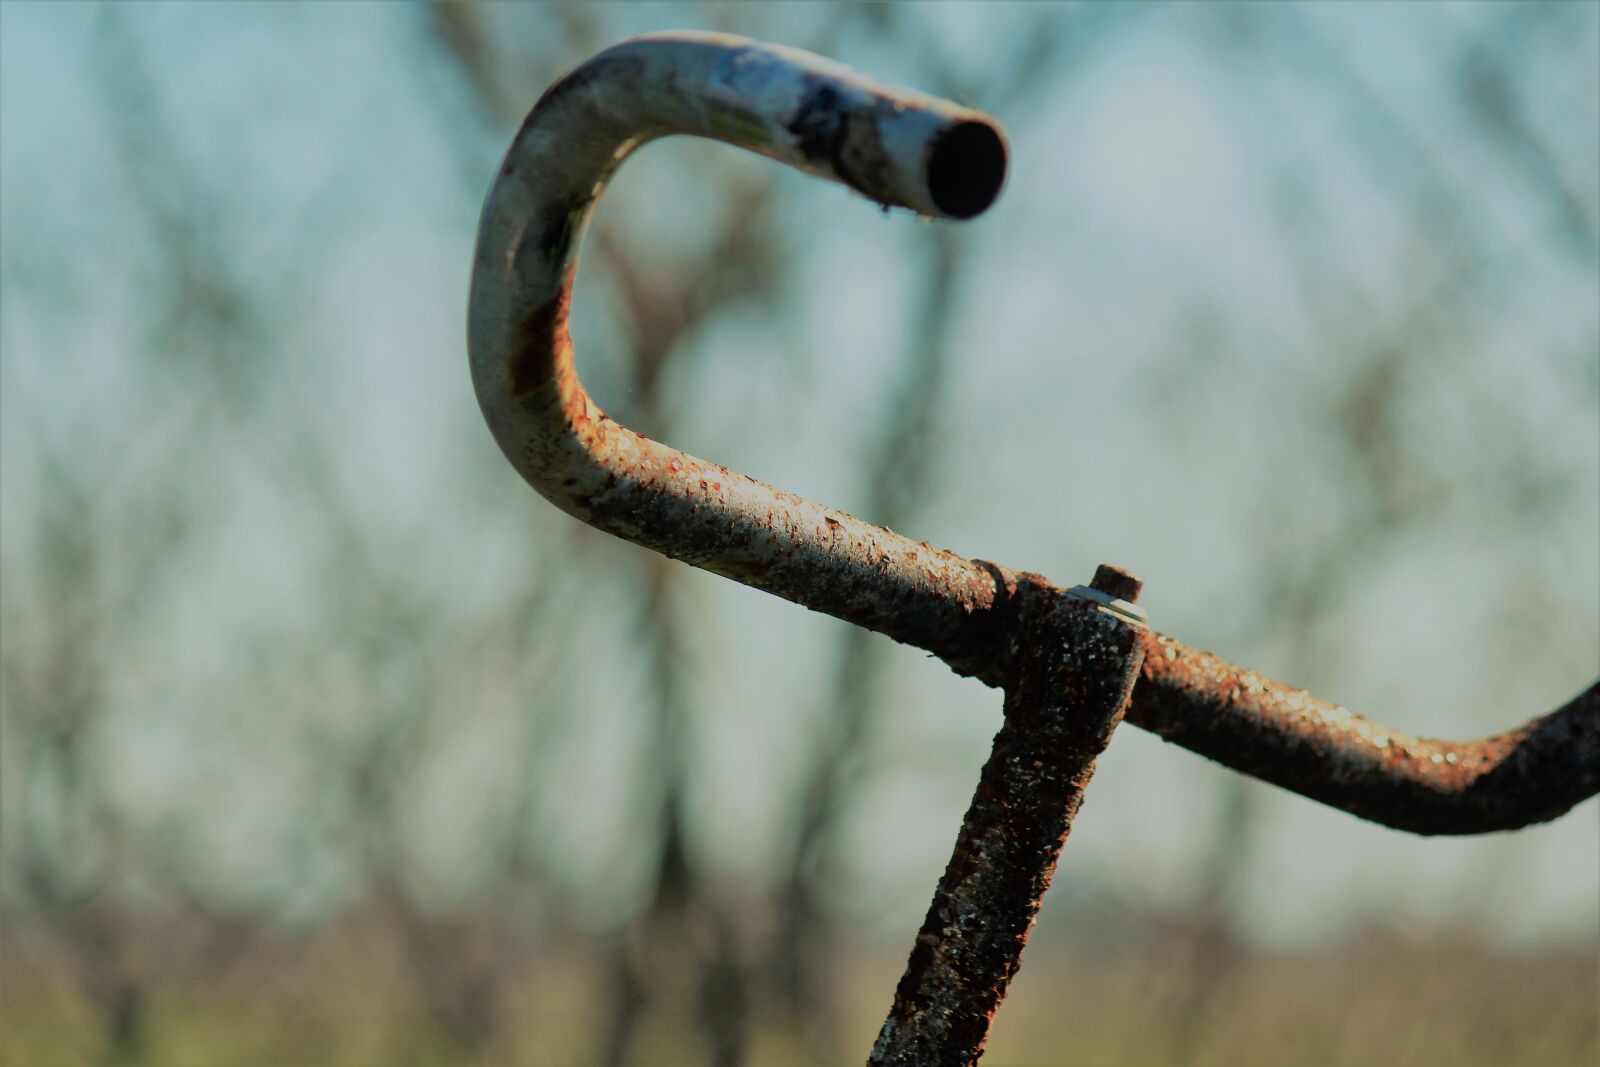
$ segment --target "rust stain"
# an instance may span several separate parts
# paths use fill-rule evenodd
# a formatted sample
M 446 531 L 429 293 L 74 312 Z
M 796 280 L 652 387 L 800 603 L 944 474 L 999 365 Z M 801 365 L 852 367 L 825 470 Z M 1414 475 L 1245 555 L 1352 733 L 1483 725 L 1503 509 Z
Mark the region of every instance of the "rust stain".
M 564 285 L 557 295 L 532 310 L 522 321 L 508 360 L 511 393 L 515 396 L 525 396 L 553 379 L 557 365 L 571 359 L 571 344 L 568 329 L 568 320 L 572 291 L 570 285 Z
M 1383 825 L 1420 834 L 1474 834 L 1517 828 L 1559 816 L 1600 789 L 1600 682 L 1558 710 L 1512 731 L 1475 741 L 1457 742 L 1414 737 L 1180 643 L 1167 636 L 1149 634 L 1141 676 L 1126 717 L 1132 723 L 1226 766 Z

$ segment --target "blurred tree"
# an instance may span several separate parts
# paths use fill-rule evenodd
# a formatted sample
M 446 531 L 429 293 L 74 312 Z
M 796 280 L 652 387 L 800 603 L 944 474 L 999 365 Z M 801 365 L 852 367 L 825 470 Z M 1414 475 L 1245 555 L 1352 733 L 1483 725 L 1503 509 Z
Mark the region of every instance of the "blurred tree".
M 642 913 L 613 943 L 598 1045 L 605 1064 L 627 1062 L 645 1013 L 655 999 L 676 1003 L 675 1018 L 698 1020 L 713 1064 L 742 1063 L 748 1026 L 737 925 L 698 874 L 691 853 L 687 801 L 694 774 L 693 697 L 674 562 L 653 556 L 640 559 L 638 642 L 646 651 L 648 780 L 643 790 L 656 814 L 653 838 L 658 857 Z M 653 436 L 671 439 L 670 405 L 663 372 L 715 316 L 744 298 L 770 295 L 778 277 L 770 232 L 769 180 L 732 181 L 699 249 L 626 247 L 604 216 L 593 225 L 589 248 L 609 283 L 629 346 L 627 398 L 618 414 L 623 422 Z M 504 131 L 520 121 L 526 108 L 502 88 L 475 11 L 458 4 L 435 6 L 432 23 L 442 48 L 457 62 L 487 119 Z M 591 17 L 564 4 L 553 10 L 570 59 L 590 55 L 604 44 Z M 698 974 L 699 997 L 682 998 L 691 991 L 675 976 Z

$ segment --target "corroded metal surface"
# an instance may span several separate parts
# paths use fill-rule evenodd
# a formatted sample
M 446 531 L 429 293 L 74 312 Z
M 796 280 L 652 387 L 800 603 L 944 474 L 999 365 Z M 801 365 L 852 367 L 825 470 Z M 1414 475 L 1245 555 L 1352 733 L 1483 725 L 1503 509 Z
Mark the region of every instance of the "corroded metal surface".
M 1145 652 L 1143 630 L 1089 600 L 1039 597 L 1017 626 L 1016 672 L 1006 688 L 1005 717 L 949 861 L 868 1064 L 884 1067 L 951 1067 L 975 1063 L 983 1050 L 992 1017 L 1019 965 L 1024 945 L 1099 756 L 1123 714 Z
M 615 423 L 594 404 L 577 378 L 567 323 L 578 242 L 595 202 L 622 158 L 645 141 L 672 133 L 696 134 L 735 144 L 925 214 L 965 217 L 979 212 L 1000 191 L 1006 146 L 997 126 L 982 114 L 902 90 L 883 89 L 841 66 L 802 52 L 715 34 L 657 34 L 626 41 L 579 66 L 547 91 L 517 135 L 490 192 L 480 229 L 470 308 L 469 343 L 475 386 L 487 421 L 508 458 L 534 487 L 570 514 L 628 540 L 929 651 L 960 672 L 1003 687 L 1011 674 L 1012 633 L 1022 599 L 1065 595 L 1042 580 L 930 546 L 660 444 Z M 1594 687 L 1552 715 L 1495 738 L 1463 744 L 1415 739 L 1163 638 L 1132 701 L 1128 721 L 1241 771 L 1386 825 L 1426 833 L 1469 833 L 1506 829 L 1554 817 L 1600 789 L 1600 712 Z
M 1600 790 L 1600 682 L 1592 686 L 1563 707 L 1516 730 L 1468 743 L 1413 737 L 1164 636 L 1152 635 L 1127 717 L 1130 722 L 1215 761 L 1371 821 L 1420 834 L 1471 834 L 1512 829 L 1555 818 Z
M 590 398 L 577 377 L 567 323 L 578 244 L 596 201 L 623 158 L 650 139 L 680 132 L 722 140 L 849 186 L 876 201 L 947 219 L 976 216 L 997 196 L 1005 174 L 1005 137 L 986 115 L 913 93 L 877 86 L 848 69 L 802 52 L 716 34 L 657 34 L 626 41 L 577 67 L 546 92 L 520 130 L 489 193 L 480 228 L 468 317 L 473 381 L 486 419 L 501 449 L 528 482 L 565 512 L 617 536 L 932 652 L 957 671 L 1006 690 L 1006 720 L 873 1057 L 875 1063 L 968 1063 L 977 1058 L 1098 755 L 1121 717 L 1225 765 L 1373 821 L 1420 833 L 1475 833 L 1513 828 L 1555 817 L 1600 790 L 1600 685 L 1518 730 L 1469 744 L 1413 738 L 1137 626 L 1137 578 L 1109 567 L 1076 596 L 1040 578 L 932 547 L 663 445 L 615 423 Z
M 578 242 L 596 200 L 623 157 L 648 140 L 674 133 L 721 139 L 849 186 L 879 202 L 941 217 L 965 217 L 983 210 L 999 191 L 1005 168 L 1005 142 L 997 124 L 979 113 L 914 93 L 877 86 L 847 68 L 803 52 L 717 34 L 658 34 L 630 40 L 599 54 L 562 78 L 540 100 L 512 144 L 488 198 L 480 227 L 470 306 L 469 343 L 474 384 L 486 419 L 507 457 L 532 485 L 563 510 L 619 537 L 924 648 L 970 673 L 989 657 L 996 629 L 990 623 L 1012 580 L 1001 568 L 975 562 L 816 504 L 649 439 L 615 423 L 591 400 L 575 373 L 567 321 Z

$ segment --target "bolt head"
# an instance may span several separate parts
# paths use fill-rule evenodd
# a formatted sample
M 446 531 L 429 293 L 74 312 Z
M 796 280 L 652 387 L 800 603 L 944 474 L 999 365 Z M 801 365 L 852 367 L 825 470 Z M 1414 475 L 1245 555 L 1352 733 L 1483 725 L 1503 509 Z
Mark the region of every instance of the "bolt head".
M 1136 602 L 1142 589 L 1142 580 L 1126 569 L 1112 565 L 1102 564 L 1098 566 L 1090 585 L 1093 589 L 1130 603 Z

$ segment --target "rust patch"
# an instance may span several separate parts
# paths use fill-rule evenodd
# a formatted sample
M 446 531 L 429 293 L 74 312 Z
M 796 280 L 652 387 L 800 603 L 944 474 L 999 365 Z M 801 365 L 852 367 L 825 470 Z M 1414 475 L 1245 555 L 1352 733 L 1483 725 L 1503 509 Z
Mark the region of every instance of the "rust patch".
M 1131 603 L 1136 602 L 1142 589 L 1142 581 L 1128 569 L 1111 565 L 1103 564 L 1098 567 L 1090 584 L 1092 588 Z
M 1126 717 L 1132 723 L 1221 764 L 1382 825 L 1421 834 L 1472 834 L 1508 830 L 1557 817 L 1600 790 L 1600 682 L 1561 708 L 1518 729 L 1476 741 L 1454 742 L 1414 737 L 1160 635 L 1149 634 L 1142 672 Z
M 566 284 L 557 295 L 532 310 L 521 323 L 509 359 L 509 383 L 513 396 L 523 396 L 536 390 L 551 380 L 560 361 L 570 359 L 571 345 L 568 329 L 568 318 L 572 293 L 571 286 Z

